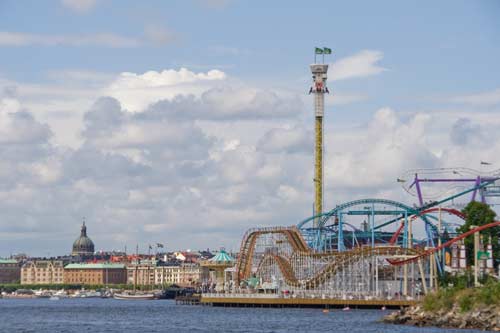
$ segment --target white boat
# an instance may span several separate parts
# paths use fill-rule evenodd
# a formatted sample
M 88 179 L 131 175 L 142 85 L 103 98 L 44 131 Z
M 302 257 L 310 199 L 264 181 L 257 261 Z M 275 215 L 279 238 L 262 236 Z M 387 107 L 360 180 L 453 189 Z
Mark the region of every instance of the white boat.
M 155 295 L 151 293 L 115 293 L 113 296 L 114 299 L 123 300 L 152 300 L 156 299 Z
M 59 298 L 57 299 L 65 298 L 69 297 L 65 290 L 62 289 L 58 291 L 53 294 L 53 296 Z
M 61 299 L 57 296 L 51 296 L 49 299 L 49 300 L 54 301 L 60 300 Z
M 46 290 L 40 290 L 34 292 L 35 297 L 40 298 L 50 298 L 52 296 L 51 292 Z
M 71 296 L 74 298 L 92 298 L 101 297 L 101 293 L 97 291 L 92 291 L 80 290 L 76 292 Z

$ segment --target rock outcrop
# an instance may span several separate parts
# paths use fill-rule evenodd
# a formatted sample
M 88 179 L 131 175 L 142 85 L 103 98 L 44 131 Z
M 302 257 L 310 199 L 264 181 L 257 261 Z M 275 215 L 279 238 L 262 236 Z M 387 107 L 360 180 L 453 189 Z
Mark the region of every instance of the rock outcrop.
M 500 331 L 500 307 L 491 305 L 480 307 L 467 312 L 461 312 L 459 308 L 455 305 L 451 310 L 431 311 L 426 311 L 420 306 L 404 309 L 390 314 L 384 317 L 383 321 L 387 323 L 400 324 L 419 326 L 433 326 L 447 328 L 476 329 L 491 331 Z

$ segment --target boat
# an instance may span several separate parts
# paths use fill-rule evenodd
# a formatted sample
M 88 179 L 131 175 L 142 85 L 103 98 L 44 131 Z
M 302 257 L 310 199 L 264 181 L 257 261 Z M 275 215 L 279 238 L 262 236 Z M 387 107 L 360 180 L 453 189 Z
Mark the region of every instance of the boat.
M 113 298 L 119 300 L 152 300 L 156 299 L 156 296 L 152 293 L 114 293 Z
M 61 299 L 57 296 L 51 296 L 49 299 L 49 300 L 54 301 L 60 300 Z
M 50 291 L 39 289 L 41 290 L 36 291 L 34 294 L 36 298 L 50 298 L 52 295 Z
M 80 290 L 78 291 L 71 296 L 74 298 L 94 298 L 101 297 L 101 293 L 98 291 L 92 291 Z
M 58 291 L 53 294 L 53 296 L 58 298 L 59 299 L 63 298 L 67 298 L 69 297 L 65 290 L 62 289 Z

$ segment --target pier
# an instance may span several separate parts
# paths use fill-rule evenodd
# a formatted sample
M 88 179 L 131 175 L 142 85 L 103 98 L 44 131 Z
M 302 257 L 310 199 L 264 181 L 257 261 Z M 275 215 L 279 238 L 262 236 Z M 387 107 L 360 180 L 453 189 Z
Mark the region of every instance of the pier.
M 375 309 L 386 308 L 401 308 L 416 305 L 417 300 L 395 299 L 344 299 L 321 297 L 307 298 L 279 297 L 267 295 L 255 294 L 256 295 L 248 294 L 220 296 L 203 294 L 199 304 L 206 305 L 228 307 L 305 307 L 328 308 L 371 308 Z

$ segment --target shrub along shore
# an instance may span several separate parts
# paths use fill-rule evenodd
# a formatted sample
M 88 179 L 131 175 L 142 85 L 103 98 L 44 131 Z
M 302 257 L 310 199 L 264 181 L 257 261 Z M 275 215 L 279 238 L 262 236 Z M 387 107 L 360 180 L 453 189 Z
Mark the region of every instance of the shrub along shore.
M 495 331 L 500 331 L 500 283 L 497 279 L 489 278 L 485 279 L 484 284 L 480 287 L 468 287 L 468 283 L 464 283 L 464 281 L 470 281 L 470 277 L 468 273 L 467 275 L 459 279 L 456 284 L 442 288 L 438 292 L 427 295 L 419 305 L 392 313 L 384 318 L 384 322 L 420 326 L 433 326 L 451 328 L 465 328 Z

